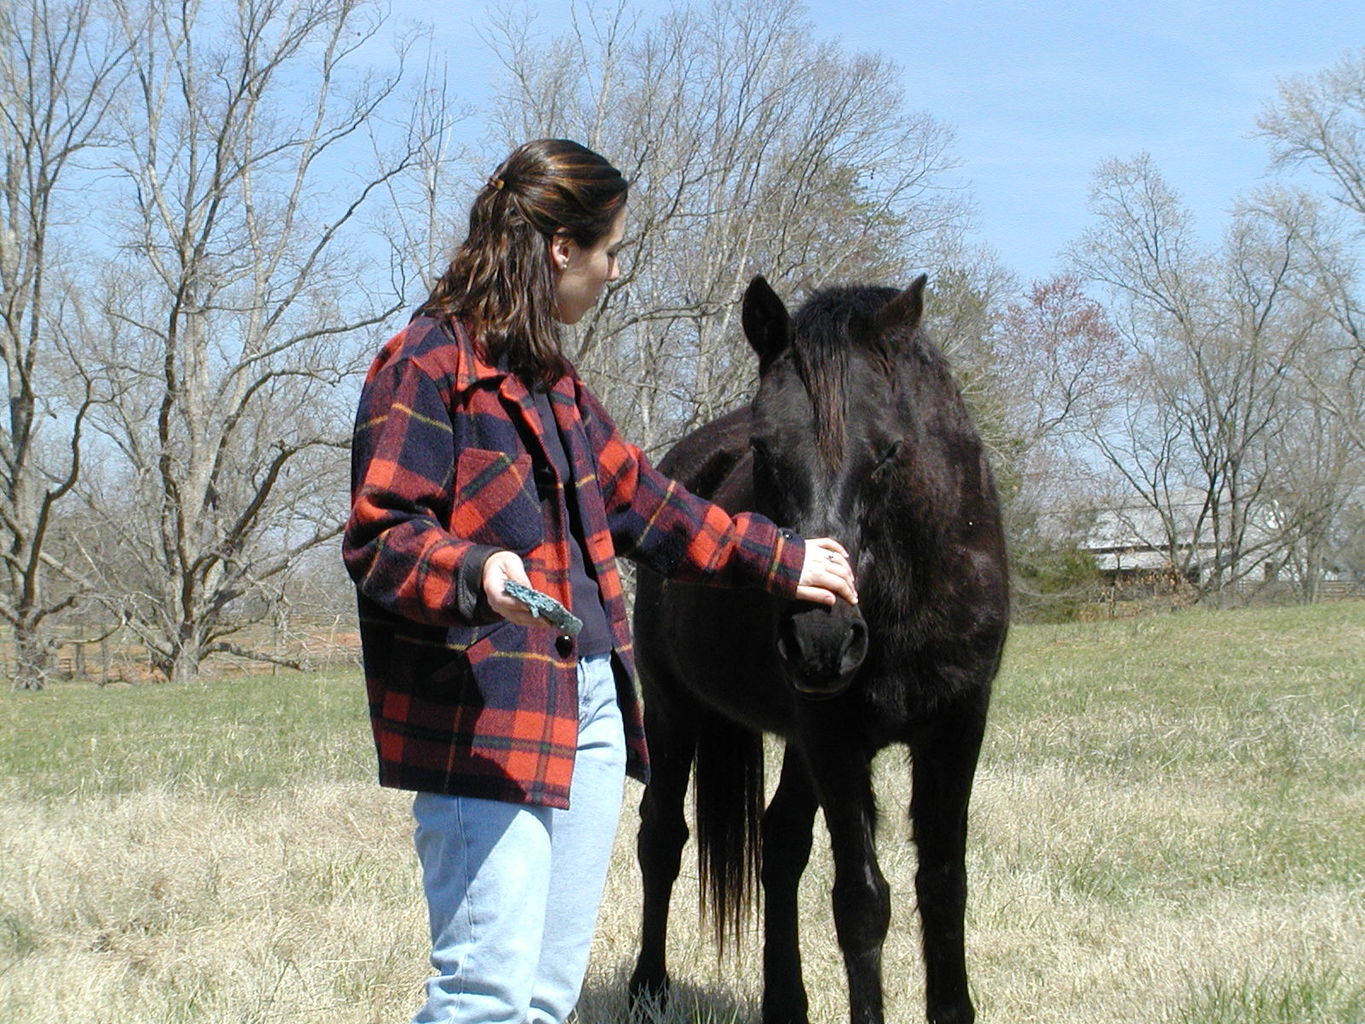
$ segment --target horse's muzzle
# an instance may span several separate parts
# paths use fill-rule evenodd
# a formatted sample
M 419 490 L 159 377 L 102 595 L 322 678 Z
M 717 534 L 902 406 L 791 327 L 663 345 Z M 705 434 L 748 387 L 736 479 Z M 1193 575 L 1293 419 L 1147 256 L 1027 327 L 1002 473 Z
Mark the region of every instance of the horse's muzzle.
M 789 682 L 798 693 L 808 697 L 823 698 L 836 696 L 847 688 L 866 656 L 868 648 L 868 632 L 866 622 L 856 608 L 841 601 L 833 607 L 802 602 L 793 606 L 779 624 L 777 647 L 779 662 Z

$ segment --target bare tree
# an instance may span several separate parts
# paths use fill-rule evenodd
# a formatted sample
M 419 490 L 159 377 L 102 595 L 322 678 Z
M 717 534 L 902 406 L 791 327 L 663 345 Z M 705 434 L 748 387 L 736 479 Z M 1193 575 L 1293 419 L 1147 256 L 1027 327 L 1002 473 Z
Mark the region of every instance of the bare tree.
M 445 125 L 441 103 L 426 108 L 432 122 L 414 125 L 401 114 L 391 120 L 409 129 L 381 137 L 403 70 L 375 78 L 359 64 L 358 51 L 378 38 L 383 12 L 360 0 L 242 0 L 230 5 L 122 0 L 116 5 L 136 87 L 119 113 L 116 170 L 123 185 L 117 226 L 122 252 L 103 303 L 111 322 L 97 356 L 118 384 L 119 399 L 94 419 L 121 465 L 117 483 L 126 511 L 114 561 L 91 559 L 91 569 L 105 573 L 103 589 L 139 633 L 160 670 L 175 681 L 194 678 L 205 655 L 217 650 L 254 653 L 229 639 L 267 603 L 292 559 L 336 536 L 343 519 L 349 403 L 343 392 L 374 348 L 372 337 L 358 345 L 357 334 L 388 321 L 404 302 L 406 260 L 368 234 L 360 215 L 384 197 L 388 185 L 414 169 Z
M 1073 275 L 1059 275 L 1032 285 L 1025 295 L 1007 306 L 995 327 L 995 371 L 1000 377 L 999 389 L 1010 403 L 1009 420 L 1021 454 L 1074 437 L 1092 423 L 1097 412 L 1111 407 L 1125 383 L 1126 368 L 1121 338 L 1102 305 L 1085 294 L 1082 281 Z
M 1312 259 L 1317 300 L 1332 319 L 1339 336 L 1336 343 L 1350 358 L 1345 381 L 1339 376 L 1305 378 L 1317 401 L 1331 409 L 1360 451 L 1365 451 L 1365 426 L 1354 413 L 1350 399 L 1361 391 L 1365 376 L 1365 295 L 1360 262 L 1365 235 L 1365 50 L 1347 51 L 1336 64 L 1315 75 L 1291 78 L 1280 83 L 1277 98 L 1267 106 L 1258 121 L 1258 132 L 1267 142 L 1275 169 L 1305 169 L 1327 184 L 1327 196 L 1337 215 L 1331 214 L 1302 188 L 1278 190 L 1263 202 L 1267 213 L 1297 230 L 1299 241 Z M 1344 392 L 1320 384 L 1344 382 L 1349 389 Z
M 1308 343 L 1301 346 L 1291 367 L 1292 413 L 1283 430 L 1272 439 L 1274 520 L 1285 542 L 1284 564 L 1280 579 L 1293 585 L 1304 600 L 1316 600 L 1324 573 L 1336 569 L 1340 520 L 1365 483 L 1365 388 L 1361 388 L 1361 350 L 1351 333 L 1351 308 L 1361 284 L 1357 264 L 1341 218 L 1328 214 L 1320 200 L 1300 188 L 1271 187 L 1262 189 L 1243 205 L 1247 215 L 1274 226 L 1275 232 L 1292 241 L 1304 269 L 1289 280 L 1301 320 L 1311 326 Z
M 49 666 L 46 622 L 79 598 L 80 584 L 53 551 L 59 508 L 79 477 L 88 414 L 104 392 L 97 375 L 82 358 L 78 341 L 89 254 L 73 245 L 70 228 L 83 214 L 80 153 L 98 145 L 124 54 L 111 37 L 92 0 L 22 0 L 0 6 L 0 352 L 7 385 L 5 417 L 0 422 L 0 523 L 4 570 L 0 574 L 0 617 L 12 627 L 16 649 L 15 686 L 40 688 Z
M 1337 64 L 1313 76 L 1296 77 L 1280 82 L 1277 99 L 1268 105 L 1258 121 L 1258 134 L 1268 142 L 1275 166 L 1282 168 L 1302 166 L 1328 182 L 1331 199 L 1358 218 L 1365 219 L 1365 47 L 1345 53 Z
M 1301 600 L 1311 603 L 1319 598 L 1326 574 L 1347 569 L 1349 560 L 1342 550 L 1342 525 L 1364 482 L 1356 455 L 1356 445 L 1344 435 L 1344 419 L 1318 402 L 1304 402 L 1292 425 L 1272 440 L 1271 457 L 1281 469 L 1270 491 L 1274 511 L 1273 523 L 1283 541 L 1274 579 L 1293 588 Z
M 1091 596 L 1096 573 L 1078 551 L 1093 522 L 1100 480 L 1087 456 L 1086 432 L 1127 388 L 1125 355 L 1121 338 L 1101 304 L 1085 294 L 1081 280 L 1068 274 L 1037 282 L 987 319 L 985 380 L 979 387 L 998 450 L 997 474 L 1006 515 L 1014 589 L 1019 609 L 1029 615 L 1064 613 Z
M 1216 593 L 1262 564 L 1276 541 L 1270 526 L 1270 495 L 1277 468 L 1270 456 L 1272 440 L 1294 417 L 1293 369 L 1320 334 L 1318 316 L 1298 299 L 1306 262 L 1294 232 L 1248 208 L 1238 212 L 1219 252 L 1202 252 L 1194 237 L 1189 216 L 1147 156 L 1128 161 L 1109 161 L 1098 170 L 1091 205 L 1100 222 L 1070 251 L 1079 273 L 1110 286 L 1125 311 L 1121 323 L 1137 369 L 1132 395 L 1110 422 L 1098 425 L 1093 436 L 1101 452 L 1164 523 L 1171 564 L 1184 573 L 1199 568 L 1201 593 Z
M 881 56 L 855 55 L 816 40 L 794 0 L 714 2 L 678 7 L 646 26 L 623 1 L 607 8 L 574 5 L 573 31 L 547 43 L 535 39 L 529 5 L 506 6 L 495 20 L 494 42 L 507 70 L 497 106 L 502 147 L 535 136 L 568 134 L 608 155 L 633 182 L 622 278 L 577 333 L 575 354 L 636 437 L 649 446 L 669 441 L 690 426 L 736 404 L 750 389 L 754 368 L 738 332 L 737 301 L 750 276 L 760 272 L 786 293 L 851 279 L 903 285 L 921 265 L 937 266 L 965 222 L 963 203 L 941 183 L 950 164 L 951 133 L 926 115 L 909 112 L 896 84 L 897 70 Z

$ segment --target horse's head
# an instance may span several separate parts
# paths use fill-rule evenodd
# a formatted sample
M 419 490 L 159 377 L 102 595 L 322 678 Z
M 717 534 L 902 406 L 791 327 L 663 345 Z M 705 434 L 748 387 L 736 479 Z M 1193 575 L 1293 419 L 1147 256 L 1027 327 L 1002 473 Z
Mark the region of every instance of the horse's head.
M 868 512 L 880 503 L 905 442 L 904 430 L 897 412 L 897 366 L 920 321 L 926 277 L 920 276 L 905 292 L 876 288 L 841 289 L 816 294 L 793 318 L 762 276 L 753 279 L 743 300 L 744 333 L 760 358 L 760 382 L 755 400 L 751 441 L 757 509 L 808 537 L 833 536 L 848 549 L 859 576 L 869 564 Z M 858 608 L 841 601 L 830 607 L 794 601 L 782 615 L 777 638 L 778 660 L 795 690 L 810 696 L 835 696 L 848 687 L 868 652 L 868 625 Z

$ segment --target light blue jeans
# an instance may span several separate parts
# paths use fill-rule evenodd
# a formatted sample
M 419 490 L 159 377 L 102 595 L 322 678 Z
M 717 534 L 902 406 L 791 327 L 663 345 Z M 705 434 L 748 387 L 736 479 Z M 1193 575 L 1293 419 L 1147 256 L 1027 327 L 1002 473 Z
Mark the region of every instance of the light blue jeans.
M 625 759 L 623 730 L 609 654 L 579 660 L 578 669 L 580 729 L 568 810 L 420 792 L 414 800 L 415 842 L 422 869 L 432 937 L 432 962 L 437 974 L 426 982 L 427 1000 L 413 1024 L 563 1024 L 577 1002 L 586 968 L 622 800 Z

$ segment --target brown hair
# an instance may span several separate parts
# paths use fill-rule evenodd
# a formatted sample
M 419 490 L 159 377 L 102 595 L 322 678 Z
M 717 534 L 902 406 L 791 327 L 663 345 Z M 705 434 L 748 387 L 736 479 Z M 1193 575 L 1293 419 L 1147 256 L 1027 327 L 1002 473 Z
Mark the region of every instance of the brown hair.
M 608 233 L 627 196 L 628 184 L 621 174 L 600 155 L 570 140 L 544 139 L 523 144 L 502 163 L 477 196 L 471 209 L 468 234 L 419 311 L 429 315 L 467 318 L 485 359 L 495 364 L 506 356 L 511 369 L 528 381 L 552 382 L 566 371 L 555 316 L 555 281 L 549 257 L 548 241 L 561 230 L 581 247 L 593 247 Z

